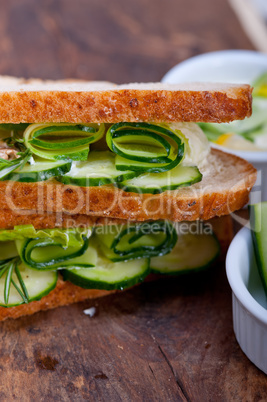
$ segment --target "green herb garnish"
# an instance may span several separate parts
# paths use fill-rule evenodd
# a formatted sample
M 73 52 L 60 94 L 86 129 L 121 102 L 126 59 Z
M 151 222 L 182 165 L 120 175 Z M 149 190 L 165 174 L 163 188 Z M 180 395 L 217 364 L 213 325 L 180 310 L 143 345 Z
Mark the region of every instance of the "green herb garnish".
M 8 305 L 11 285 L 12 284 L 21 297 L 24 303 L 28 303 L 29 301 L 29 297 L 27 289 L 23 280 L 20 272 L 18 266 L 21 261 L 18 257 L 14 258 L 0 261 L 0 277 L 1 279 L 5 273 L 6 275 L 5 279 L 4 292 L 4 301 L 6 305 Z M 16 276 L 18 281 L 21 288 L 20 290 L 19 286 L 15 283 L 13 276 L 15 275 Z

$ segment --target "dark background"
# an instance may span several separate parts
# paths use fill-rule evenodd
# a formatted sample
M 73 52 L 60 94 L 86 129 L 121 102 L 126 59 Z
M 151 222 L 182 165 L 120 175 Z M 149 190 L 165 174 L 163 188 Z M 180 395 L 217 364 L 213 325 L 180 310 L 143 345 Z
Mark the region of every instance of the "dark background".
M 253 401 L 266 400 L 267 390 L 266 378 L 244 355 L 236 342 L 232 327 L 231 292 L 225 276 L 223 261 L 211 270 L 201 275 L 147 283 L 123 293 L 54 310 L 15 320 L 8 320 L 0 324 L 0 401 L 39 401 L 213 401 Z M 252 45 L 246 37 L 226 0 L 0 0 L 0 73 L 24 77 L 57 78 L 79 78 L 91 80 L 108 80 L 119 83 L 134 81 L 159 81 L 170 68 L 184 59 L 203 52 L 226 49 L 251 49 Z M 96 306 L 96 315 L 92 318 L 85 315 L 83 309 Z
M 252 49 L 251 44 L 242 31 L 236 18 L 226 0 L 55 0 L 0 0 L 0 73 L 25 77 L 56 78 L 79 78 L 93 80 L 109 80 L 118 83 L 141 81 L 159 81 L 170 68 L 184 59 L 203 52 L 233 48 Z

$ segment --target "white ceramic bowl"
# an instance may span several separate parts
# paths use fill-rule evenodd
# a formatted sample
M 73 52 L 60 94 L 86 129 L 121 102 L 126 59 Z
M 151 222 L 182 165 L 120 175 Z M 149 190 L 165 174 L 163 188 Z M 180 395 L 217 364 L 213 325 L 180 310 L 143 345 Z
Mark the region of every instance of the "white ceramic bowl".
M 180 63 L 167 72 L 162 79 L 162 82 L 171 83 L 194 82 L 219 82 L 242 83 L 251 83 L 262 73 L 267 70 L 267 55 L 259 52 L 243 50 L 227 50 L 202 54 L 188 59 Z
M 228 280 L 232 289 L 233 317 L 233 325 L 236 338 L 242 350 L 253 363 L 267 375 L 267 300 L 257 269 L 255 261 L 252 241 L 249 229 L 243 228 L 235 237 L 230 246 L 227 254 L 226 263 L 226 268 Z
M 163 77 L 162 82 L 170 83 L 193 82 L 201 81 L 204 82 L 219 82 L 242 83 L 252 83 L 259 75 L 267 70 L 267 54 L 260 53 L 255 51 L 237 50 L 228 50 L 224 51 L 212 52 L 193 57 L 175 66 Z M 218 148 L 230 153 L 233 153 L 247 160 L 254 165 L 259 172 L 257 185 L 261 186 L 260 191 L 257 191 L 257 198 L 253 199 L 253 203 L 267 200 L 267 151 L 260 152 L 234 151 L 228 148 L 218 146 Z

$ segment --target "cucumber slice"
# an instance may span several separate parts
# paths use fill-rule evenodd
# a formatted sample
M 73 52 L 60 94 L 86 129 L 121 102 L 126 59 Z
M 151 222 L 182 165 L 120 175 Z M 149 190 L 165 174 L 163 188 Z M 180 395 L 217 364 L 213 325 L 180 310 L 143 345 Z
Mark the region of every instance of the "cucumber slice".
M 97 267 L 85 269 L 71 269 L 63 270 L 62 273 L 64 280 L 68 280 L 74 284 L 87 289 L 99 289 L 112 290 L 117 289 L 122 290 L 135 285 L 138 283 L 143 281 L 150 271 L 149 266 L 149 259 L 137 259 L 133 261 L 119 262 L 114 263 L 105 258 L 99 257 L 96 266 Z
M 267 296 L 267 246 L 266 248 L 267 240 L 267 201 L 262 203 L 256 204 L 249 206 L 250 216 L 251 232 L 254 249 L 258 270 Z
M 89 155 L 88 161 L 84 162 L 77 162 L 73 167 L 69 173 L 55 179 L 65 184 L 69 184 L 86 187 L 89 186 L 99 186 L 107 184 L 114 184 L 123 180 L 129 179 L 137 176 L 139 174 L 137 172 L 127 171 L 120 171 L 116 169 L 115 164 L 115 155 L 108 151 L 92 151 Z
M 28 300 L 29 302 L 39 300 L 43 297 L 50 293 L 55 287 L 57 283 L 57 278 L 58 276 L 56 271 L 45 271 L 39 272 L 26 267 L 22 262 L 18 267 L 29 296 Z M 0 279 L 0 305 L 6 307 L 11 307 L 19 305 L 24 303 L 24 300 L 16 289 L 13 283 L 11 283 L 9 296 L 7 305 L 5 302 L 4 295 L 5 284 L 7 273 L 3 274 Z M 17 276 L 13 274 L 12 278 L 16 286 L 20 289 L 20 284 Z
M 139 176 L 129 180 L 127 180 L 117 184 L 122 189 L 127 192 L 148 193 L 155 194 L 163 192 L 169 190 L 173 190 L 182 187 L 188 186 L 193 184 L 202 180 L 202 175 L 199 170 L 196 166 L 182 166 L 180 165 L 170 171 L 162 173 L 145 173 Z
M 220 245 L 215 235 L 213 234 L 196 234 L 186 233 L 188 234 L 178 235 L 178 240 L 175 246 L 171 252 L 164 256 L 151 258 L 150 267 L 151 265 L 151 271 L 155 273 L 177 275 L 195 271 L 199 271 L 209 267 L 218 256 L 220 252 Z
M 37 182 L 44 181 L 56 176 L 60 176 L 65 174 L 70 171 L 72 165 L 72 161 L 66 161 L 48 162 L 44 160 L 40 160 L 33 164 L 27 164 L 20 170 L 16 170 L 7 176 L 6 179 L 9 180 L 21 182 Z

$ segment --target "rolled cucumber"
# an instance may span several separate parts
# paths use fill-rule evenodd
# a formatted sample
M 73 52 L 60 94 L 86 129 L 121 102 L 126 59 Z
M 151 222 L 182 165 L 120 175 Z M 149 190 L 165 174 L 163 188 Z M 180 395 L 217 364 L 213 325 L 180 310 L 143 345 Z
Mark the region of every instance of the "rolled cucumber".
M 16 240 L 16 245 L 20 256 L 25 265 L 32 269 L 43 270 L 48 270 L 61 269 L 69 266 L 74 267 L 90 267 L 95 265 L 97 256 L 95 248 L 89 246 L 89 239 L 83 236 L 83 244 L 77 247 L 70 246 L 65 248 L 57 239 L 46 238 L 40 239 L 41 238 L 21 240 Z
M 132 261 L 120 262 L 115 263 L 103 257 L 99 257 L 95 267 L 84 269 L 71 269 L 63 270 L 62 273 L 64 280 L 67 280 L 78 286 L 88 289 L 122 290 L 135 285 L 143 281 L 150 271 L 149 266 L 149 259 L 137 259 Z
M 138 123 L 133 123 L 121 122 L 113 125 L 108 129 L 106 137 L 107 144 L 112 151 L 117 155 L 115 163 L 118 170 L 132 170 L 140 172 L 163 172 L 171 170 L 182 161 L 184 154 L 183 134 L 178 130 L 173 131 L 166 125 L 160 125 L 142 122 Z
M 170 252 L 177 242 L 177 235 L 176 231 L 170 222 L 166 221 L 154 221 L 136 224 L 120 225 L 108 225 L 103 233 L 98 233 L 97 228 L 94 233 L 95 242 L 99 244 L 102 253 L 110 260 L 114 262 L 125 261 L 140 258 L 147 258 L 160 255 L 164 255 Z
M 81 124 L 59 123 L 42 123 L 40 124 L 30 124 L 26 129 L 24 133 L 25 145 L 34 154 L 44 159 L 57 160 L 87 160 L 89 149 L 89 145 L 97 141 L 102 138 L 105 132 L 105 124 Z

